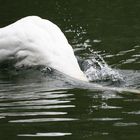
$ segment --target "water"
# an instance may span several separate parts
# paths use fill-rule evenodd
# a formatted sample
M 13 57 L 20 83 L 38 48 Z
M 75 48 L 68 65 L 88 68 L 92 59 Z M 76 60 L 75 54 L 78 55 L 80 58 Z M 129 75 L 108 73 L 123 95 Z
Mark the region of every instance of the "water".
M 139 132 L 140 128 L 140 99 L 139 95 L 128 91 L 115 91 L 103 89 L 101 90 L 91 87 L 67 77 L 55 71 L 51 72 L 49 70 L 46 72 L 34 69 L 22 70 L 10 70 L 2 69 L 0 72 L 0 136 L 2 140 L 21 139 L 25 140 L 44 139 L 79 140 L 83 139 L 88 140 L 94 139 L 99 140 L 139 140 L 140 136 Z M 75 51 L 76 56 L 82 61 L 81 66 L 86 73 L 90 75 L 91 81 L 95 84 L 112 87 L 117 87 L 135 89 L 140 89 L 140 56 L 140 17 L 139 15 L 140 1 L 123 1 L 119 0 L 115 2 L 106 1 L 98 1 L 94 0 L 90 1 L 71 0 L 71 1 L 56 0 L 38 1 L 40 0 L 20 1 L 12 2 L 7 0 L 5 1 L 0 1 L 0 26 L 2 27 L 11 23 L 22 17 L 29 15 L 38 15 L 44 18 L 46 18 L 57 24 L 65 34 Z M 98 75 L 93 75 L 94 64 L 96 65 Z M 91 69 L 87 72 L 87 63 Z M 103 69 L 100 68 L 104 65 Z

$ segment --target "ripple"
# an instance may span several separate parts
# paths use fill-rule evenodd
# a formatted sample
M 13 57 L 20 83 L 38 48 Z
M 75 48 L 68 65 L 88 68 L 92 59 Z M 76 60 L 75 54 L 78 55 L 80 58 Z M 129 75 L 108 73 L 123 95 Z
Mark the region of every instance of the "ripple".
M 121 109 L 123 107 L 115 106 L 110 106 L 105 103 L 100 104 L 102 105 L 99 105 L 91 106 L 96 109 Z
M 126 126 L 126 127 L 129 126 L 137 126 L 138 124 L 134 122 L 126 123 L 120 122 L 116 122 L 118 123 L 114 123 L 114 126 L 121 126 L 119 127 Z
M 96 131 L 92 134 L 95 135 L 109 135 L 109 133 L 107 132 L 102 132 Z
M 71 101 L 67 100 L 59 100 L 55 99 L 57 100 L 37 100 L 31 101 L 33 100 L 29 101 L 20 101 L 8 103 L 0 103 L 0 106 L 6 106 L 4 107 L 14 106 L 23 105 L 27 106 L 32 105 L 41 105 L 56 104 L 67 103 Z
M 43 94 L 45 93 L 39 94 L 38 92 L 36 96 L 33 92 L 32 94 L 30 93 L 22 95 L 20 94 L 16 94 L 15 96 L 12 92 L 12 95 L 8 95 L 4 94 L 5 95 L 2 94 L 0 98 L 0 101 L 9 101 L 9 99 L 12 100 L 16 101 L 23 100 L 36 100 L 41 98 L 52 99 L 64 98 L 74 95 L 72 94 L 58 94 L 54 93 L 56 94 L 52 93 L 54 94 L 50 93 L 52 94 L 48 93 Z
M 135 99 L 126 99 L 123 101 L 128 102 L 140 102 L 140 101 L 139 97 L 138 99 L 134 98 Z
M 48 133 L 43 133 L 29 134 L 18 134 L 18 136 L 29 137 L 50 137 L 63 136 L 72 135 L 72 133 L 68 133 L 56 132 L 52 132 Z
M 135 50 L 136 49 L 131 49 L 129 50 L 121 51 L 118 53 L 123 55 L 127 53 L 134 52 Z
M 140 57 L 140 54 L 134 54 L 136 55 L 132 55 L 132 57 Z
M 134 111 L 130 112 L 126 112 L 127 114 L 131 114 L 140 115 L 140 111 Z
M 66 112 L 18 112 L 14 113 L 0 113 L 1 116 L 32 116 L 45 115 L 64 115 L 68 113 Z
M 64 121 L 62 122 L 67 121 L 74 121 L 79 119 L 69 118 L 38 118 L 36 119 L 30 119 L 16 120 L 12 120 L 8 122 L 13 123 L 30 123 L 43 122 L 58 122 L 61 121 L 59 122 Z
M 98 39 L 94 39 L 93 42 L 96 43 L 100 43 L 102 41 Z
M 122 64 L 126 64 L 135 62 L 137 60 L 134 58 L 130 58 L 132 59 L 128 59 L 124 61 L 122 61 Z
M 13 109 L 30 109 L 28 110 L 33 109 L 35 109 L 33 110 L 38 109 L 53 109 L 66 108 L 72 108 L 76 106 L 74 105 L 50 105 L 46 106 L 22 106 L 8 107 L 8 109 L 12 110 L 11 109 L 15 110 Z M 6 110 L 7 108 L 0 108 L 0 110 Z
M 122 120 L 122 118 L 93 118 L 88 120 L 95 121 L 113 121 Z

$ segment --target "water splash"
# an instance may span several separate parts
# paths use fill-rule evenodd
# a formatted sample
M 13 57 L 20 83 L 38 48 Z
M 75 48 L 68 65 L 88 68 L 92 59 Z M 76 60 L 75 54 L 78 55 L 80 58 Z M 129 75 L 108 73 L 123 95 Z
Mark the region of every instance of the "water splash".
M 115 70 L 108 66 L 108 65 L 101 56 L 102 55 L 97 54 L 96 52 L 92 52 L 93 56 L 92 54 L 92 57 L 87 59 L 83 61 L 82 65 L 82 69 L 86 75 L 88 77 L 89 81 L 102 81 L 111 80 L 113 82 L 120 81 L 124 81 L 124 79 L 122 75 L 116 70 Z

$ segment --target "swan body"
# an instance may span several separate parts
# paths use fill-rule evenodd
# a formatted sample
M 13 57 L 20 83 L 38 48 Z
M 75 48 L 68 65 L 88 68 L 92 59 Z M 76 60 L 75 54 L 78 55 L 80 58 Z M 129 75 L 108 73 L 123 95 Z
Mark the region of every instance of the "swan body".
M 48 20 L 35 16 L 30 16 L 21 19 L 14 23 L 10 25 L 3 28 L 0 28 L 0 62 L 3 62 L 9 60 L 14 60 L 15 64 L 14 65 L 15 67 L 30 66 L 43 65 L 57 70 L 65 74 L 77 79 L 85 81 L 88 81 L 86 77 L 79 67 L 77 60 L 75 56 L 72 48 L 68 42 L 66 38 L 59 28 L 59 27 L 54 24 Z

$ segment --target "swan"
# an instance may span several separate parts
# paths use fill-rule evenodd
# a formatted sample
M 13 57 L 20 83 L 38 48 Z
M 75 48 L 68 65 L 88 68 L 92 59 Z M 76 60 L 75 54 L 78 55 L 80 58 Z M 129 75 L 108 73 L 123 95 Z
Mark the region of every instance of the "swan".
M 0 63 L 11 60 L 14 61 L 14 66 L 18 68 L 19 67 L 26 66 L 26 67 L 30 66 L 34 66 L 41 65 L 49 67 L 59 71 L 67 75 L 76 79 L 84 81 L 88 81 L 88 80 L 80 68 L 71 46 L 68 42 L 65 36 L 62 32 L 59 27 L 50 21 L 45 19 L 43 19 L 37 16 L 29 16 L 21 19 L 12 24 L 2 28 L 0 28 Z
M 50 21 L 45 19 L 43 19 L 37 16 L 29 16 L 21 19 L 12 24 L 2 28 L 0 28 L 0 63 L 10 62 L 12 63 L 10 64 L 15 66 L 13 67 L 20 68 L 24 66 L 27 67 L 42 66 L 42 65 L 46 67 L 52 68 L 58 71 L 75 79 L 80 80 L 80 84 L 82 88 L 87 87 L 90 89 L 107 90 L 122 92 L 122 91 L 127 92 L 136 93 L 140 94 L 140 90 L 138 89 L 119 88 L 115 87 L 108 87 L 100 85 L 90 83 L 86 76 L 85 75 L 81 70 L 79 66 L 78 62 L 74 54 L 73 50 L 71 46 L 68 42 L 65 36 L 62 32 L 59 27 Z

